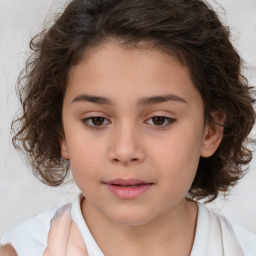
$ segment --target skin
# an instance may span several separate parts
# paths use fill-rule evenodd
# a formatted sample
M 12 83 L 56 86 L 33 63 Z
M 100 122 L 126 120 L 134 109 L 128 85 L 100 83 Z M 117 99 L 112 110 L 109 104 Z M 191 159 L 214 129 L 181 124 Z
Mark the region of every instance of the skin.
M 7 245 L 0 247 L 0 255 L 5 256 L 17 256 L 17 254 L 15 250 L 12 246 L 8 244 L 9 245 Z
M 86 53 L 82 61 L 71 69 L 63 103 L 63 110 L 62 114 L 64 133 L 60 141 L 62 156 L 70 161 L 73 177 L 85 198 L 81 203 L 82 213 L 91 232 L 105 256 L 119 256 L 121 250 L 123 256 L 134 255 L 181 255 L 190 255 L 194 239 L 198 209 L 196 203 L 186 200 L 186 196 L 195 176 L 200 156 L 209 157 L 215 152 L 222 139 L 222 128 L 212 126 L 204 118 L 204 108 L 202 98 L 191 80 L 188 69 L 174 57 L 150 48 L 125 48 L 111 41 Z M 72 255 L 87 255 L 78 227 L 65 215 L 58 217 L 66 220 L 62 223 L 53 221 L 48 240 L 48 248 L 43 256 L 66 255 L 69 246 Z M 153 184 L 148 190 L 135 199 L 120 199 L 109 190 L 105 183 L 111 180 L 136 178 Z M 154 101 L 144 99 L 156 96 L 167 96 L 168 100 Z M 225 119 L 221 113 L 211 113 L 218 123 Z M 88 100 L 88 95 L 107 98 L 92 102 Z M 159 124 L 154 117 L 164 117 Z M 62 248 L 62 252 L 58 254 L 54 253 L 58 248 Z M 97 123 L 92 117 L 102 117 Z M 80 246 L 81 250 L 75 250 Z
M 125 49 L 117 44 L 109 42 L 89 52 L 79 64 L 71 69 L 63 106 L 63 118 L 64 136 L 60 141 L 63 157 L 69 159 L 74 178 L 86 199 L 82 203 L 82 213 L 94 237 L 105 255 L 119 255 L 121 249 L 124 255 L 157 255 L 166 255 L 172 253 L 176 255 L 189 255 L 192 248 L 196 224 L 197 210 L 196 203 L 187 201 L 185 197 L 192 183 L 195 176 L 200 156 L 209 157 L 215 152 L 222 138 L 222 129 L 211 126 L 204 119 L 204 111 L 202 98 L 191 80 L 188 69 L 184 66 L 174 57 L 152 49 Z M 123 200 L 112 194 L 104 183 L 117 178 L 127 179 L 134 178 L 153 183 L 151 188 L 134 200 Z M 172 99 L 161 103 L 139 104 L 145 97 L 157 96 L 172 95 Z M 89 102 L 85 95 L 91 95 L 107 98 L 109 102 Z M 167 117 L 162 125 L 155 125 L 153 117 L 162 116 Z M 104 117 L 102 123 L 92 122 L 92 117 Z M 220 113 L 212 113 L 213 117 L 222 121 L 223 117 Z

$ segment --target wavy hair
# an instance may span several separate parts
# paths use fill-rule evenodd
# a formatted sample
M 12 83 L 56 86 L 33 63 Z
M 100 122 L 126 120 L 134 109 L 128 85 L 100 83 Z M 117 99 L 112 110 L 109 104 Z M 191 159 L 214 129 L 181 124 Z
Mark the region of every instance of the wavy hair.
M 252 153 L 248 146 L 250 141 L 248 136 L 255 122 L 255 113 L 253 107 L 252 89 L 242 73 L 243 61 L 231 43 L 229 29 L 221 23 L 217 15 L 211 7 L 201 0 L 73 0 L 50 28 L 43 30 L 30 41 L 31 54 L 27 61 L 24 69 L 20 74 L 17 85 L 23 112 L 13 121 L 12 128 L 14 132 L 13 142 L 14 146 L 26 154 L 32 167 L 34 174 L 43 182 L 51 186 L 58 186 L 63 182 L 68 173 L 69 163 L 61 157 L 59 140 L 62 129 L 61 117 L 63 98 L 66 88 L 69 71 L 71 67 L 78 64 L 84 56 L 85 52 L 110 40 L 114 40 L 126 47 L 139 47 L 141 42 L 146 42 L 149 46 L 174 55 L 182 61 L 189 69 L 191 77 L 204 102 L 205 118 L 215 125 L 211 115 L 211 111 L 218 111 L 225 114 L 226 118 L 224 126 L 223 139 L 218 149 L 211 157 L 200 159 L 196 176 L 187 197 L 194 199 L 208 198 L 209 201 L 214 200 L 220 192 L 228 191 L 243 176 L 252 157 Z

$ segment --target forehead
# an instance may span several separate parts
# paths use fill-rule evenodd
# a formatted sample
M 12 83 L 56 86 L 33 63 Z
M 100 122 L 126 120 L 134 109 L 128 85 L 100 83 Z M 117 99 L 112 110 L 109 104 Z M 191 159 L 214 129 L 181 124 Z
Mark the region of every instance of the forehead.
M 134 99 L 152 95 L 169 94 L 175 94 L 188 100 L 192 100 L 193 96 L 200 97 L 191 79 L 188 68 L 181 63 L 180 60 L 173 55 L 167 54 L 162 51 L 149 47 L 145 48 L 139 47 L 128 48 L 116 43 L 108 43 L 94 48 L 86 52 L 78 65 L 72 67 L 69 74 L 69 79 L 66 93 L 71 94 L 74 98 L 78 93 L 95 94 L 117 100 L 121 98 L 127 99 L 128 97 Z

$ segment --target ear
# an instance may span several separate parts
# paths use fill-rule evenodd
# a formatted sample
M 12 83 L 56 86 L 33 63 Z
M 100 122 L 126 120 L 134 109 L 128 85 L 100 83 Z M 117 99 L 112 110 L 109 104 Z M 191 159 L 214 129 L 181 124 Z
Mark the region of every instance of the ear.
M 204 135 L 203 142 L 201 150 L 201 156 L 206 158 L 212 156 L 215 152 L 220 144 L 223 137 L 224 124 L 226 116 L 222 113 L 218 112 L 212 112 L 211 114 L 213 119 L 213 123 L 207 122 L 204 129 Z
M 67 160 L 69 159 L 69 155 L 68 148 L 65 136 L 63 135 L 62 135 L 59 140 L 60 145 L 61 149 L 61 154 L 63 158 Z

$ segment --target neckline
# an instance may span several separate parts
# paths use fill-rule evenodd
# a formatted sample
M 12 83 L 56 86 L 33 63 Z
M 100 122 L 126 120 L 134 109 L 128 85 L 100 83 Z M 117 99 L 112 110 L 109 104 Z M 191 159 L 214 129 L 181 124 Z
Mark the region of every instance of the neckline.
M 209 213 L 205 206 L 197 201 L 198 211 L 197 221 L 195 235 L 192 250 L 189 256 L 205 256 L 207 248 L 207 244 L 209 228 Z M 105 256 L 94 239 L 83 217 L 81 210 L 81 202 L 83 198 L 83 194 L 79 194 L 74 202 L 73 201 L 71 212 L 71 216 L 73 220 L 76 224 L 81 233 L 85 243 L 88 252 L 88 256 Z
M 198 202 L 197 201 L 198 211 L 197 221 L 195 235 L 192 250 L 190 256 L 205 256 L 206 254 L 207 247 L 208 237 L 210 222 L 210 218 L 209 213 L 206 207 L 202 204 Z
M 71 216 L 73 220 L 76 224 L 78 228 L 81 233 L 87 249 L 88 255 L 89 256 L 104 256 L 103 252 L 100 249 L 93 237 L 83 217 L 81 210 L 81 200 L 83 199 L 83 195 L 81 194 L 79 194 L 79 195 L 76 199 L 72 205 L 71 214 Z

